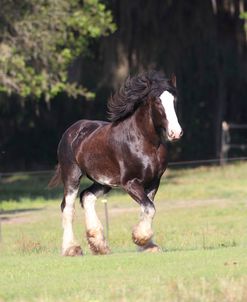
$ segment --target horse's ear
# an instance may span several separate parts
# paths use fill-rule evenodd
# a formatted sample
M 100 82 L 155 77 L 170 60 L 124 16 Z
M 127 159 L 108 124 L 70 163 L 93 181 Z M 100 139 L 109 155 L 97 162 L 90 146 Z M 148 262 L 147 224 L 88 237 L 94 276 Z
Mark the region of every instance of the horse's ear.
M 171 77 L 170 81 L 173 86 L 176 87 L 176 75 L 173 73 L 171 76 Z

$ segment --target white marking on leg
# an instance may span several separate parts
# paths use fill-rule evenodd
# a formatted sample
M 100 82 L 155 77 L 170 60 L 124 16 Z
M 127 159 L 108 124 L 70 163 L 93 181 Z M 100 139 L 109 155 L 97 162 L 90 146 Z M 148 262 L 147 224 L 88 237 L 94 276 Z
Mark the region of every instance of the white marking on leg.
M 160 96 L 161 101 L 165 111 L 168 124 L 167 130 L 168 134 L 168 138 L 169 140 L 178 139 L 181 137 L 182 133 L 182 129 L 178 121 L 174 106 L 174 97 L 170 92 L 166 91 L 164 91 Z
M 89 245 L 90 248 L 94 255 L 95 254 L 106 254 L 110 251 L 106 241 L 104 237 L 103 228 L 103 227 L 96 213 L 95 208 L 95 202 L 97 198 L 94 194 L 90 192 L 86 192 L 83 197 L 83 205 L 85 212 L 85 217 L 87 233 L 87 238 Z
M 141 218 L 139 223 L 134 227 L 132 235 L 135 243 L 140 246 L 145 246 L 149 243 L 152 242 L 153 231 L 152 230 L 152 221 L 155 214 L 155 208 L 151 206 L 146 206 L 141 205 Z
M 155 208 L 151 206 L 145 206 L 141 205 L 141 222 L 144 228 L 146 229 L 151 228 L 153 218 L 155 214 Z
M 95 202 L 97 199 L 97 197 L 92 193 L 88 192 L 84 194 L 83 201 L 83 206 L 85 211 L 85 215 L 86 225 L 87 230 L 94 229 L 103 229 L 102 225 L 99 219 L 95 210 Z
M 63 255 L 67 249 L 72 246 L 78 245 L 75 240 L 73 230 L 73 221 L 75 209 L 74 203 L 78 192 L 78 190 L 76 190 L 71 193 L 70 193 L 65 196 L 65 206 L 63 210 L 62 217 L 63 215 L 63 230 L 64 228 L 63 236 L 62 253 L 63 251 Z

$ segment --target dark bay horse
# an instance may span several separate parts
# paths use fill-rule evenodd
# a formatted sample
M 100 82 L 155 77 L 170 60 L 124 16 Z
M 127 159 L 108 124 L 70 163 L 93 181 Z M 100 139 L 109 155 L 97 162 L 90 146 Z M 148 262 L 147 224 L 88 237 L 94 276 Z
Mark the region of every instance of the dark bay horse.
M 62 254 L 66 256 L 82 255 L 82 249 L 75 239 L 72 225 L 74 213 L 74 204 L 78 193 L 81 176 L 86 176 L 93 181 L 92 185 L 80 194 L 80 202 L 85 211 L 86 231 L 87 238 L 92 254 L 107 254 L 110 250 L 104 237 L 102 224 L 99 220 L 95 210 L 95 201 L 99 196 L 108 192 L 114 187 L 121 187 L 141 206 L 141 215 L 139 223 L 133 229 L 132 236 L 134 243 L 143 250 L 150 251 L 158 251 L 159 247 L 153 242 L 152 220 L 155 214 L 154 197 L 158 189 L 161 177 L 167 166 L 167 158 L 166 139 L 171 141 L 179 139 L 183 134 L 177 118 L 174 107 L 174 102 L 176 98 L 176 88 L 175 77 L 169 79 L 159 72 L 152 71 L 128 78 L 120 89 L 108 102 L 109 117 L 110 122 L 99 121 L 81 120 L 70 126 L 63 135 L 58 147 L 58 164 L 55 174 L 49 183 L 50 187 L 57 185 L 61 180 L 64 186 L 64 196 L 61 205 L 63 216 L 63 235 Z

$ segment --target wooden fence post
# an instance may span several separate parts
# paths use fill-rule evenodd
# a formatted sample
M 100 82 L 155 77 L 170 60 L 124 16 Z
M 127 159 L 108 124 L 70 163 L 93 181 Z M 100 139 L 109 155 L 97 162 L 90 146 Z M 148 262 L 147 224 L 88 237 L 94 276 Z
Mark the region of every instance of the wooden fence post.
M 105 219 L 105 228 L 106 240 L 109 241 L 109 218 L 108 211 L 107 200 L 108 199 L 104 198 L 101 200 L 104 205 Z
M 230 128 L 228 123 L 224 121 L 222 123 L 221 140 L 221 144 L 220 161 L 220 165 L 224 165 L 226 163 L 228 155 L 228 153 L 230 146 L 230 134 L 229 130 Z

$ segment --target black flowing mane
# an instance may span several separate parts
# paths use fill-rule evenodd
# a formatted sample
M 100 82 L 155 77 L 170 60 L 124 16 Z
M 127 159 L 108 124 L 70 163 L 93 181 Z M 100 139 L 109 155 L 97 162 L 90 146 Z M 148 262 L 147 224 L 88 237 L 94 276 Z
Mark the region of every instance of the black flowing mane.
M 119 90 L 109 99 L 108 103 L 108 107 L 109 121 L 114 122 L 123 119 L 128 116 L 132 114 L 140 104 L 150 97 L 156 98 L 160 96 L 163 91 L 167 90 L 176 96 L 176 88 L 172 85 L 171 81 L 167 78 L 163 72 L 150 71 L 131 77 L 129 76 Z

